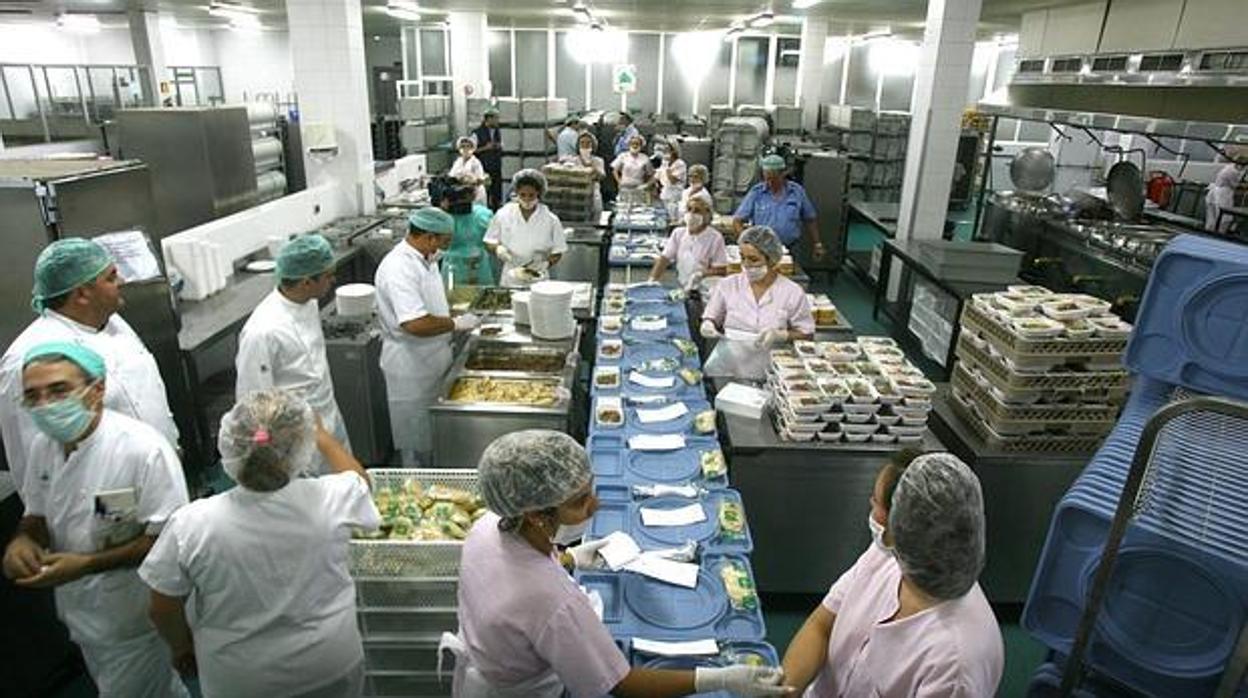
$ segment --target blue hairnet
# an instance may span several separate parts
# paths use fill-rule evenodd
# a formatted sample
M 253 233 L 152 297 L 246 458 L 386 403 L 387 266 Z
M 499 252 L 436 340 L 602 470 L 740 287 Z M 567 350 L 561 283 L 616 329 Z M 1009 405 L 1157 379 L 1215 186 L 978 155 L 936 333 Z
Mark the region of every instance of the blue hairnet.
M 408 218 L 410 229 L 412 233 L 422 232 L 443 235 L 452 235 L 454 228 L 454 219 L 446 212 L 435 206 L 431 206 L 415 210 Z
M 320 234 L 308 234 L 296 238 L 285 244 L 280 250 L 276 260 L 276 275 L 279 280 L 301 279 L 318 275 L 330 270 L 334 267 L 333 252 L 330 243 Z
M 489 509 L 506 519 L 517 517 L 527 512 L 544 510 L 562 504 L 593 481 L 587 453 L 573 438 L 561 432 L 534 429 L 512 432 L 496 439 L 485 450 L 479 463 L 478 475 L 481 494 Z
M 769 265 L 775 265 L 780 261 L 784 253 L 783 245 L 774 230 L 766 226 L 753 226 L 743 231 L 738 240 L 739 245 L 749 244 L 755 247 L 767 258 Z
M 106 376 L 106 367 L 104 359 L 96 352 L 85 345 L 74 342 L 64 341 L 55 341 L 38 344 L 27 351 L 23 358 L 23 368 L 41 360 L 66 360 L 77 365 L 87 377 L 91 381 L 102 379 Z
M 48 300 L 61 296 L 94 279 L 115 262 L 108 251 L 101 245 L 93 241 L 81 238 L 66 238 L 52 243 L 41 252 L 36 261 L 34 272 L 34 285 L 32 291 L 32 308 L 37 312 L 42 313 Z
M 522 186 L 532 186 L 538 190 L 539 198 L 545 194 L 547 186 L 547 181 L 544 175 L 538 170 L 531 168 L 519 170 L 512 178 L 512 191 L 515 192 Z
M 917 457 L 900 477 L 893 495 L 889 514 L 888 527 L 892 534 L 895 554 L 903 572 L 924 592 L 937 599 L 946 600 L 960 597 L 972 588 L 985 563 L 985 524 L 982 493 L 979 480 L 966 464 L 950 453 L 936 453 Z
M 280 388 L 248 393 L 222 418 L 218 436 L 218 449 L 221 455 L 223 468 L 230 477 L 248 489 L 271 491 L 279 488 L 290 480 L 309 471 L 315 452 L 315 416 L 305 400 Z
M 760 159 L 760 167 L 765 171 L 783 171 L 787 166 L 784 158 L 777 154 L 771 154 Z

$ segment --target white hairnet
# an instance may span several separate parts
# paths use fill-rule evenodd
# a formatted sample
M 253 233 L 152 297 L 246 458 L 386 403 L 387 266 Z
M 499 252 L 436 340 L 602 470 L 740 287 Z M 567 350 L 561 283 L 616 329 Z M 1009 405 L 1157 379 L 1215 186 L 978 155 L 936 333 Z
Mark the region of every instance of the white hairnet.
M 695 164 L 688 169 L 688 176 L 691 178 L 697 178 L 705 184 L 710 180 L 709 170 L 705 165 L 699 164 Z
M 306 401 L 287 391 L 275 389 L 252 392 L 245 396 L 222 418 L 218 439 L 218 447 L 226 473 L 241 485 L 249 489 L 264 491 L 279 489 L 288 481 L 309 471 L 315 451 L 315 416 Z
M 531 168 L 527 168 L 516 172 L 512 179 L 512 191 L 518 191 L 521 186 L 531 186 L 537 189 L 539 197 L 544 196 L 547 186 L 547 182 L 545 176 L 538 170 Z
M 769 265 L 774 265 L 779 263 L 784 253 L 784 248 L 778 236 L 769 226 L 753 226 L 743 231 L 738 240 L 740 245 L 749 244 L 755 247 L 767 258 Z
M 985 563 L 985 524 L 982 492 L 978 478 L 965 463 L 950 453 L 935 453 L 917 457 L 900 477 L 892 498 L 888 523 L 893 539 L 895 553 L 903 572 L 927 594 L 942 600 L 957 598 L 970 591 Z
M 591 482 L 592 476 L 588 457 L 583 447 L 567 434 L 550 430 L 523 430 L 504 435 L 491 442 L 481 457 L 478 474 L 480 491 L 489 509 L 505 519 L 517 517 L 527 512 L 545 510 L 562 504 Z

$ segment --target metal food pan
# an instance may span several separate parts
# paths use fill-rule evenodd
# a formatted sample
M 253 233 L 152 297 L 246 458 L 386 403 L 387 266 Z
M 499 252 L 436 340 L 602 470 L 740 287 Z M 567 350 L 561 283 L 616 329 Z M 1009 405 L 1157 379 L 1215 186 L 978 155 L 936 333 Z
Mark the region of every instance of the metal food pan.
M 529 374 L 561 374 L 570 361 L 568 352 L 557 348 L 509 343 L 492 343 L 483 341 L 478 343 L 469 351 L 465 364 L 467 370 L 477 372 L 501 372 Z M 523 363 L 528 363 L 530 367 L 522 367 Z
M 447 382 L 447 388 L 438 404 L 442 406 L 472 406 L 476 408 L 503 408 L 509 410 L 551 410 L 558 409 L 566 405 L 570 398 L 562 379 L 553 378 L 545 374 L 513 373 L 474 371 L 465 371 L 450 377 Z M 451 399 L 454 388 L 461 380 L 487 379 L 502 383 L 512 384 L 523 383 L 534 383 L 548 386 L 556 392 L 554 402 L 546 404 L 497 400 L 483 400 L 475 401 Z

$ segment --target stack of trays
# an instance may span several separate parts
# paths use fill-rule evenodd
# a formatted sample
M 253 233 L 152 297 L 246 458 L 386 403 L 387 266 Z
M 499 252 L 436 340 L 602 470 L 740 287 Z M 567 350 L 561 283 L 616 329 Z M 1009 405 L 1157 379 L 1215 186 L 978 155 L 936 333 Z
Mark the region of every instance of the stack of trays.
M 546 177 L 548 185 L 543 200 L 563 222 L 588 222 L 593 218 L 594 194 L 598 183 L 593 180 L 593 169 L 573 164 L 550 163 L 543 166 L 542 171 Z

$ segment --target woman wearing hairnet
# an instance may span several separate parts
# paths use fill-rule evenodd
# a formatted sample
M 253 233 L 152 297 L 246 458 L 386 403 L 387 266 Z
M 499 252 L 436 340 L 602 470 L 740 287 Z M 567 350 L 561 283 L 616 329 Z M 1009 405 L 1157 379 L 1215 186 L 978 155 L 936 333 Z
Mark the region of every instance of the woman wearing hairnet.
M 353 529 L 376 530 L 381 518 L 372 501 L 365 469 L 321 426 L 309 405 L 289 392 L 272 390 L 245 395 L 222 420 L 218 442 L 225 470 L 240 486 L 224 493 L 195 501 L 174 513 L 138 573 L 151 589 L 151 618 L 172 651 L 176 666 L 185 671 L 197 669 L 204 697 L 297 696 L 304 698 L 337 698 L 361 695 L 363 684 L 363 650 L 356 619 L 354 587 L 347 568 L 347 546 Z M 306 477 L 318 452 L 329 464 L 331 474 L 314 478 Z
M 710 180 L 710 174 L 708 168 L 701 164 L 695 164 L 688 169 L 688 178 L 689 186 L 682 191 L 678 207 L 678 217 L 682 217 L 687 212 L 689 201 L 694 198 L 699 198 L 705 201 L 708 208 L 713 210 L 714 206 L 713 198 L 705 186 Z
M 490 179 L 486 174 L 482 162 L 475 156 L 476 140 L 471 136 L 464 136 L 456 140 L 456 148 L 460 156 L 453 162 L 448 175 L 464 184 L 474 186 L 474 203 L 484 206 L 487 202 L 487 197 L 485 185 Z
M 978 479 L 964 463 L 947 452 L 920 455 L 912 451 L 901 453 L 881 470 L 873 491 L 868 522 L 873 541 L 850 570 L 841 576 L 793 639 L 782 662 L 789 681 L 809 698 L 876 696 L 977 698 L 994 695 L 1003 669 L 1003 645 L 997 622 L 976 580 L 984 564 L 985 543 L 983 501 Z
M 743 271 L 725 279 L 715 287 L 704 311 L 700 332 L 704 339 L 722 339 L 716 346 L 706 364 L 706 375 L 745 378 L 761 378 L 766 371 L 768 356 L 762 349 L 781 343 L 813 336 L 815 327 L 811 306 L 803 288 L 777 271 L 785 250 L 774 231 L 764 226 L 754 226 L 744 231 L 738 239 Z
M 592 609 L 589 599 L 558 562 L 556 545 L 569 545 L 581 537 L 597 507 L 588 458 L 583 448 L 567 434 L 543 430 L 511 432 L 489 444 L 478 467 L 481 493 L 490 511 L 474 525 L 463 547 L 458 596 L 460 635 L 443 638 L 457 656 L 453 695 L 457 698 L 560 698 L 594 698 L 605 695 L 658 698 L 721 690 L 744 696 L 785 695 L 790 688 L 778 685 L 782 675 L 773 668 L 738 666 L 680 671 L 659 671 L 631 668 Z M 591 567 L 602 541 L 570 548 L 566 554 L 577 567 Z
M 485 244 L 503 263 L 500 285 L 514 287 L 524 287 L 546 276 L 548 269 L 556 264 L 568 248 L 561 220 L 540 201 L 546 190 L 547 184 L 544 175 L 533 169 L 525 169 L 516 173 L 511 181 L 515 200 L 502 208 L 493 219 L 484 240 Z
M 591 220 L 597 223 L 603 210 L 603 201 L 601 185 L 606 173 L 604 160 L 595 154 L 598 148 L 598 140 L 590 131 L 583 131 L 577 137 L 577 153 L 560 158 L 562 163 L 572 164 L 591 169 L 594 183 Z
M 628 141 L 628 149 L 618 155 L 611 165 L 612 170 L 622 195 L 626 192 L 639 192 L 649 188 L 654 181 L 655 170 L 650 160 L 643 152 L 645 138 L 638 134 L 630 137 Z

